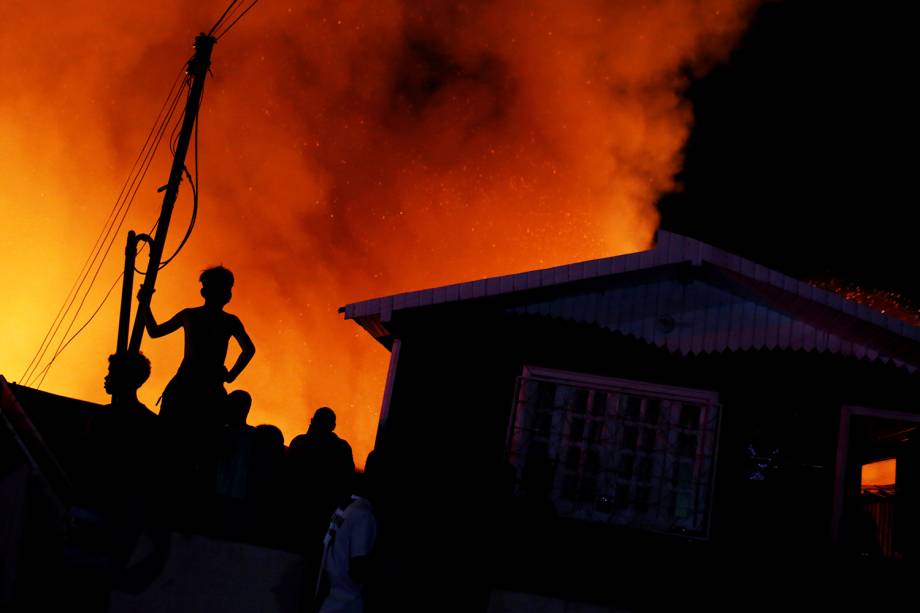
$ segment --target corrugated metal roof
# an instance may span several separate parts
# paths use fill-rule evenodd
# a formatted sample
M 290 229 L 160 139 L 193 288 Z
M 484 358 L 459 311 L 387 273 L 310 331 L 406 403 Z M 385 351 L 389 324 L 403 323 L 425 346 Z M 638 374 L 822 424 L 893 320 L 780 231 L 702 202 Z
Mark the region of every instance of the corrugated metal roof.
M 636 253 L 410 292 L 350 304 L 342 308 L 347 319 L 355 319 L 378 339 L 387 334 L 386 324 L 396 311 L 558 287 L 560 293 L 508 308 L 514 312 L 594 323 L 684 354 L 741 349 L 795 349 L 824 351 L 873 359 L 893 360 L 913 368 L 920 365 L 920 328 L 879 312 L 691 238 L 659 230 L 655 249 Z M 616 278 L 625 273 L 676 265 L 691 264 L 695 269 L 716 271 L 714 279 L 679 280 L 663 278 L 629 286 L 612 285 L 609 289 L 573 290 L 576 284 L 592 279 Z M 666 331 L 673 319 L 674 329 Z
M 651 343 L 677 353 L 693 354 L 733 350 L 788 349 L 810 351 L 825 351 L 903 364 L 902 360 L 869 346 L 885 347 L 888 343 L 840 326 L 833 321 L 811 322 L 806 314 L 795 318 L 780 307 L 773 308 L 700 280 L 686 281 L 663 279 L 648 283 L 564 296 L 507 308 L 509 312 L 532 314 L 599 325 L 610 330 Z M 864 342 L 854 341 L 853 336 L 864 337 Z

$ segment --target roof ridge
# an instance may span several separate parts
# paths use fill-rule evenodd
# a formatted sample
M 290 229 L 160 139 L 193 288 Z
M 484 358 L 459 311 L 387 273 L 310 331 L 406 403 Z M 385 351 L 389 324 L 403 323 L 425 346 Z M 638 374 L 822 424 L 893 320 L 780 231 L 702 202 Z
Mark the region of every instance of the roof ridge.
M 486 297 L 598 278 L 686 262 L 699 266 L 705 262 L 755 281 L 827 307 L 869 323 L 897 335 L 920 342 L 920 327 L 847 299 L 841 296 L 696 239 L 660 228 L 656 233 L 655 246 L 647 250 L 566 264 L 523 272 L 501 275 L 394 294 L 347 304 L 339 309 L 349 319 L 377 316 L 383 321 L 390 321 L 393 311 Z

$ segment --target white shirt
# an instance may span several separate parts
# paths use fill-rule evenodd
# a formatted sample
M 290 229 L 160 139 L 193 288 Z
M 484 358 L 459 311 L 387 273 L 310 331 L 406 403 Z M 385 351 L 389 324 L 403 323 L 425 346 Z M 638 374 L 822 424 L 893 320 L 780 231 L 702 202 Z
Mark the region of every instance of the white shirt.
M 352 496 L 352 502 L 343 510 L 337 509 L 331 520 L 329 529 L 324 541 L 324 571 L 330 581 L 330 592 L 320 609 L 320 613 L 361 613 L 363 609 L 363 596 L 361 587 L 353 581 L 349 574 L 350 559 L 357 557 L 368 556 L 372 551 L 376 538 L 377 525 L 370 502 L 360 496 Z

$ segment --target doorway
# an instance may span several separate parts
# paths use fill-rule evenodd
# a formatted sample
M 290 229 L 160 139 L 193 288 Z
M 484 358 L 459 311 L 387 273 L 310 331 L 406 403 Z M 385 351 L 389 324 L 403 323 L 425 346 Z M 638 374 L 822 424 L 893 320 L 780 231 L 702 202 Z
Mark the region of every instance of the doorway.
M 920 415 L 848 406 L 842 409 L 839 435 L 833 523 L 833 541 L 844 549 L 861 556 L 891 559 L 920 559 L 920 528 L 917 518 L 920 514 Z

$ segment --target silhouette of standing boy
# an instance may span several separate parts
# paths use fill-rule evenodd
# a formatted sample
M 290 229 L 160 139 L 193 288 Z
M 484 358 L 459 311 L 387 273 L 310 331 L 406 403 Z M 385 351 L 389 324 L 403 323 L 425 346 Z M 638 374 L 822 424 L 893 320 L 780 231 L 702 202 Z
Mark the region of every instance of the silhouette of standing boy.
M 222 310 L 231 299 L 234 280 L 232 272 L 221 266 L 204 270 L 200 277 L 205 305 L 184 309 L 163 324 L 157 324 L 150 308 L 150 300 L 140 300 L 148 333 L 153 338 L 159 338 L 182 328 L 185 336 L 184 355 L 177 373 L 164 390 L 160 414 L 164 421 L 176 425 L 181 424 L 188 433 L 202 434 L 214 424 L 221 403 L 225 401 L 227 393 L 223 385 L 234 381 L 254 356 L 255 347 L 238 317 Z M 238 342 L 241 352 L 233 366 L 229 370 L 224 366 L 231 336 Z

